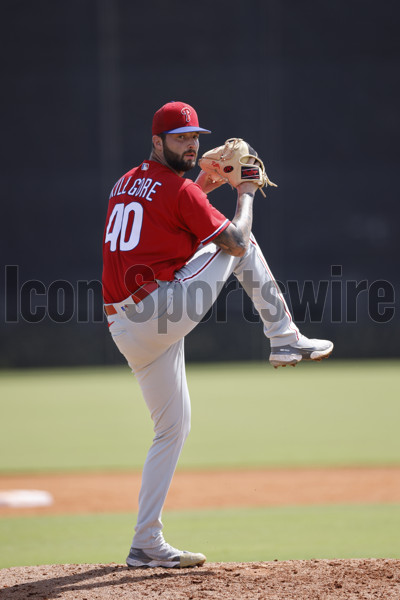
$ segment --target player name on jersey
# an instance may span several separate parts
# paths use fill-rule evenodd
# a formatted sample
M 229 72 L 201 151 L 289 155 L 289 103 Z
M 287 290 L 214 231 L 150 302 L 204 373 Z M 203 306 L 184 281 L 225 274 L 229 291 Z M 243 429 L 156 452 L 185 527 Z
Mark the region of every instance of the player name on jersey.
M 157 190 L 157 186 L 162 186 L 162 182 L 155 181 L 151 178 L 137 178 L 132 181 L 132 175 L 127 178 L 123 177 L 117 181 L 110 194 L 110 199 L 116 196 L 126 194 L 130 196 L 140 197 L 151 202 L 153 200 L 153 196 Z

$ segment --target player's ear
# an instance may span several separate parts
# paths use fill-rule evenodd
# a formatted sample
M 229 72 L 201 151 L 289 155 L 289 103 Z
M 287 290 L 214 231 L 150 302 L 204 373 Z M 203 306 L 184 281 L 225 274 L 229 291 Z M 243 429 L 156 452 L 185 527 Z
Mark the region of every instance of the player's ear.
M 155 134 L 152 138 L 153 147 L 158 150 L 162 150 L 163 148 L 163 144 L 162 139 L 160 136 L 156 135 Z

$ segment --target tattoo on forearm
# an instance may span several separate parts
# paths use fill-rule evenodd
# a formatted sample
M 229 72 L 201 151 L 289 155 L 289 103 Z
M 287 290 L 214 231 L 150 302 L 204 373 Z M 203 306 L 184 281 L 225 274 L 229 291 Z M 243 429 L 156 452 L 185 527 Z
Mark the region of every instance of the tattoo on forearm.
M 225 251 L 231 254 L 237 254 L 238 249 L 239 250 L 247 249 L 251 232 L 252 224 L 252 218 L 253 212 L 252 208 L 253 204 L 253 196 L 250 194 L 242 194 L 238 199 L 235 215 L 227 229 L 220 234 L 215 240 L 215 243 Z

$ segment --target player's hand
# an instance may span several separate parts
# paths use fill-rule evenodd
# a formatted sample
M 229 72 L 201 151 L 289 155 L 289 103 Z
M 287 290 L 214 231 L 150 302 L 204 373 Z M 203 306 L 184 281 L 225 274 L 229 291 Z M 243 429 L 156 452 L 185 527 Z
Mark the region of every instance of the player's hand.
M 220 178 L 219 179 L 217 175 L 213 176 L 203 171 L 201 171 L 195 182 L 200 186 L 204 193 L 208 194 L 209 193 L 226 183 L 227 183 L 226 179 Z

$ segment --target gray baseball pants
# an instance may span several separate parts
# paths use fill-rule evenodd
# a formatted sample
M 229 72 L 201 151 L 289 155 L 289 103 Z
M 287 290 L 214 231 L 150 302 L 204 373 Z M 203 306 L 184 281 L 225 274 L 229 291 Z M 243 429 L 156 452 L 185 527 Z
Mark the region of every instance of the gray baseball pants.
M 215 301 L 228 277 L 233 273 L 250 297 L 263 322 L 265 335 L 270 339 L 271 346 L 294 343 L 298 338 L 300 332 L 293 322 L 289 311 L 257 242 L 252 236 L 248 250 L 243 257 L 233 257 L 211 243 L 198 251 L 180 271 L 176 272 L 174 282 L 159 281 L 160 287 L 137 304 L 130 299 L 113 305 L 118 313 L 108 317 L 111 335 L 119 350 L 125 357 L 137 379 L 154 424 L 154 438 L 143 468 L 138 515 L 132 547 L 144 549 L 157 547 L 163 542 L 161 513 L 182 448 L 190 430 L 190 399 L 186 379 L 184 352 L 184 338 L 200 321 Z

